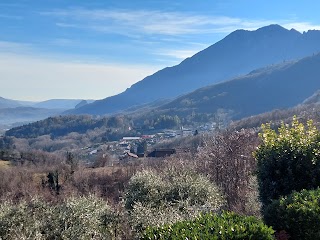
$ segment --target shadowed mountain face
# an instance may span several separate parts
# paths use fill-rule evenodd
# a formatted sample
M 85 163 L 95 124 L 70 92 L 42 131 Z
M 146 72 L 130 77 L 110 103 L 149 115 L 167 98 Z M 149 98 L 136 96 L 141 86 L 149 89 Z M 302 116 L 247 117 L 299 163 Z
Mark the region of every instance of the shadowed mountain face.
M 262 69 L 256 70 L 245 76 L 236 78 L 225 82 L 202 88 L 178 98 L 173 101 L 157 109 L 172 114 L 178 114 L 183 112 L 187 114 L 193 111 L 197 113 L 213 113 L 220 109 L 228 110 L 233 112 L 233 119 L 237 119 L 277 109 L 282 109 L 296 106 L 316 92 L 320 87 L 320 54 L 302 59 L 298 61 L 285 63 Z M 312 98 L 316 98 L 317 92 Z
M 278 25 L 271 25 L 254 31 L 237 30 L 215 44 L 185 60 L 178 65 L 173 67 L 163 69 L 133 85 L 124 92 L 115 96 L 109 97 L 68 112 L 74 114 L 103 114 L 112 113 L 162 98 L 169 98 L 178 96 L 194 90 L 198 88 L 220 82 L 230 78 L 245 74 L 253 70 L 261 67 L 286 61 L 300 58 L 311 55 L 320 51 L 320 31 L 309 31 L 302 34 L 293 29 L 288 30 Z

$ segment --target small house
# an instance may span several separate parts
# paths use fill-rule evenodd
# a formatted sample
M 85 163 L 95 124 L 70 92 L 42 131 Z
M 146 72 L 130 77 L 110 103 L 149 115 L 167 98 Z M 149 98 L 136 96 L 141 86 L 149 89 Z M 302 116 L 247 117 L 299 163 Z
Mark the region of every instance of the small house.
M 176 150 L 174 149 L 155 149 L 147 155 L 149 156 L 147 157 L 164 157 L 169 156 L 176 153 Z

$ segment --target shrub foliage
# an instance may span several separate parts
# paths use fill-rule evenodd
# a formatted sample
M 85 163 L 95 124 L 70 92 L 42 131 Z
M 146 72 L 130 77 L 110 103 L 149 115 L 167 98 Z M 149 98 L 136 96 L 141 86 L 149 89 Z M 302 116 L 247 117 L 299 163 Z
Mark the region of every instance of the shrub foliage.
M 136 232 L 140 232 L 150 225 L 156 226 L 160 226 L 166 223 L 173 223 L 180 220 L 191 219 L 197 217 L 201 212 L 218 211 L 223 206 L 225 201 L 216 185 L 211 182 L 207 177 L 198 174 L 189 169 L 183 169 L 172 166 L 165 168 L 161 173 L 154 170 L 144 170 L 135 174 L 129 182 L 127 191 L 125 205 L 128 210 L 129 208 L 132 224 Z
M 154 239 L 166 239 L 164 240 L 173 239 L 180 240 L 189 239 L 207 239 L 226 240 L 241 239 L 264 240 L 272 240 L 274 231 L 260 220 L 253 217 L 248 217 L 242 216 L 229 212 L 224 212 L 220 215 L 215 215 L 210 213 L 199 217 L 191 221 L 184 221 L 178 222 L 172 225 L 167 225 L 160 227 L 149 227 L 144 233 L 141 239 L 151 240 Z
M 115 229 L 120 227 L 115 225 L 118 221 L 117 216 L 106 203 L 106 202 L 90 195 L 89 197 L 71 198 L 65 200 L 61 203 L 55 205 L 51 205 L 39 199 L 34 199 L 29 202 L 22 202 L 18 204 L 14 204 L 9 202 L 2 203 L 0 206 L 0 239 L 6 239 L 10 240 L 17 239 L 115 239 Z
M 290 195 L 274 201 L 266 207 L 264 216 L 266 223 L 274 227 L 274 229 L 279 231 L 284 230 L 290 235 L 292 240 L 309 240 L 320 239 L 320 190 L 319 188 L 315 190 L 303 190 L 300 192 L 295 192 Z
M 256 170 L 256 160 L 253 158 L 252 153 L 259 144 L 259 139 L 256 132 L 252 130 L 248 130 L 234 131 L 226 130 L 217 134 L 204 136 L 201 146 L 198 149 L 195 160 L 198 166 L 200 172 L 207 173 L 212 181 L 216 183 L 221 189 L 226 197 L 227 205 L 229 210 L 239 213 L 259 215 L 260 209 L 259 204 L 250 204 L 250 210 L 248 209 L 247 202 L 256 202 L 256 199 L 252 199 L 252 197 L 258 189 L 252 185 L 253 180 L 252 176 Z
M 278 131 L 271 129 L 270 124 L 262 125 L 262 132 L 260 135 L 262 143 L 255 152 L 254 155 L 258 162 L 258 178 L 260 198 L 264 206 L 268 205 L 273 199 L 277 199 L 281 196 L 289 195 L 294 190 L 299 191 L 303 189 L 313 189 L 320 186 L 320 134 L 311 120 L 307 122 L 307 126 L 301 123 L 294 117 L 291 126 L 282 124 Z

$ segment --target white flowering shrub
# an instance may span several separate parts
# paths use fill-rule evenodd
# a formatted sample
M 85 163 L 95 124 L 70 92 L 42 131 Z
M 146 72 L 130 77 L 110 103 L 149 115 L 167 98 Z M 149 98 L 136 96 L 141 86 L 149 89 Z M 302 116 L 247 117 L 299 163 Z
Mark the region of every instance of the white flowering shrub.
M 109 211 L 111 211 L 110 207 L 103 200 L 90 196 L 88 197 L 71 198 L 64 202 L 63 204 L 57 205 L 54 211 L 54 215 L 52 220 L 53 224 L 51 233 L 52 237 L 57 237 L 63 239 L 106 239 L 106 227 L 102 223 L 104 214 Z
M 173 166 L 174 167 L 167 168 L 163 176 L 164 180 L 168 183 L 168 187 L 165 193 L 165 201 L 173 203 L 179 203 L 183 202 L 188 203 L 189 206 L 201 206 L 210 205 L 210 211 L 216 211 L 220 209 L 224 202 L 222 195 L 217 186 L 211 182 L 208 178 L 189 169 L 188 168 L 182 169 L 177 168 Z
M 200 175 L 189 169 L 183 168 L 177 168 L 173 166 L 167 168 L 161 173 L 154 170 L 144 170 L 133 176 L 129 182 L 128 188 L 126 193 L 125 204 L 129 211 L 131 224 L 135 232 L 141 233 L 148 226 L 160 226 L 164 224 L 195 218 L 201 213 L 214 211 L 215 212 L 219 211 L 225 202 L 224 198 L 216 185 L 211 182 L 207 177 Z
M 0 239 L 46 239 L 42 233 L 45 228 L 47 222 L 46 219 L 47 214 L 51 211 L 47 204 L 43 202 L 38 199 L 34 199 L 28 203 L 26 202 L 22 202 L 18 204 L 14 204 L 9 202 L 2 203 L 0 208 L 1 212 L 0 217 Z
M 56 205 L 50 205 L 38 199 L 33 200 L 28 203 L 22 202 L 18 204 L 14 204 L 7 202 L 0 205 L 0 239 L 6 239 L 10 240 L 17 239 L 61 239 L 121 239 L 116 237 L 117 228 L 119 228 L 117 216 L 113 210 L 104 201 L 93 196 L 86 197 L 76 197 L 67 199 L 61 203 Z
M 131 177 L 127 190 L 125 198 L 125 205 L 127 209 L 132 209 L 134 204 L 138 202 L 147 203 L 151 205 L 156 206 L 160 204 L 164 197 L 165 192 L 168 187 L 165 182 L 159 174 L 152 170 L 144 170 L 138 173 Z

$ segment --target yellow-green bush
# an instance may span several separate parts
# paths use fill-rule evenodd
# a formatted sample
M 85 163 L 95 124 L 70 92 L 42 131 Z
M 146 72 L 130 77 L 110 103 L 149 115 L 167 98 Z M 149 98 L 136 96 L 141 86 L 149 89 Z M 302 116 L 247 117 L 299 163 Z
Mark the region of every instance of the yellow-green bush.
M 281 196 L 289 195 L 294 190 L 299 191 L 303 189 L 313 189 L 320 186 L 320 133 L 313 124 L 312 121 L 308 121 L 307 126 L 301 123 L 294 117 L 291 126 L 282 124 L 278 131 L 271 129 L 270 124 L 262 125 L 262 132 L 260 135 L 262 143 L 255 152 L 254 155 L 258 162 L 257 176 L 258 178 L 260 198 L 264 206 L 270 204 L 273 199 L 277 199 Z

